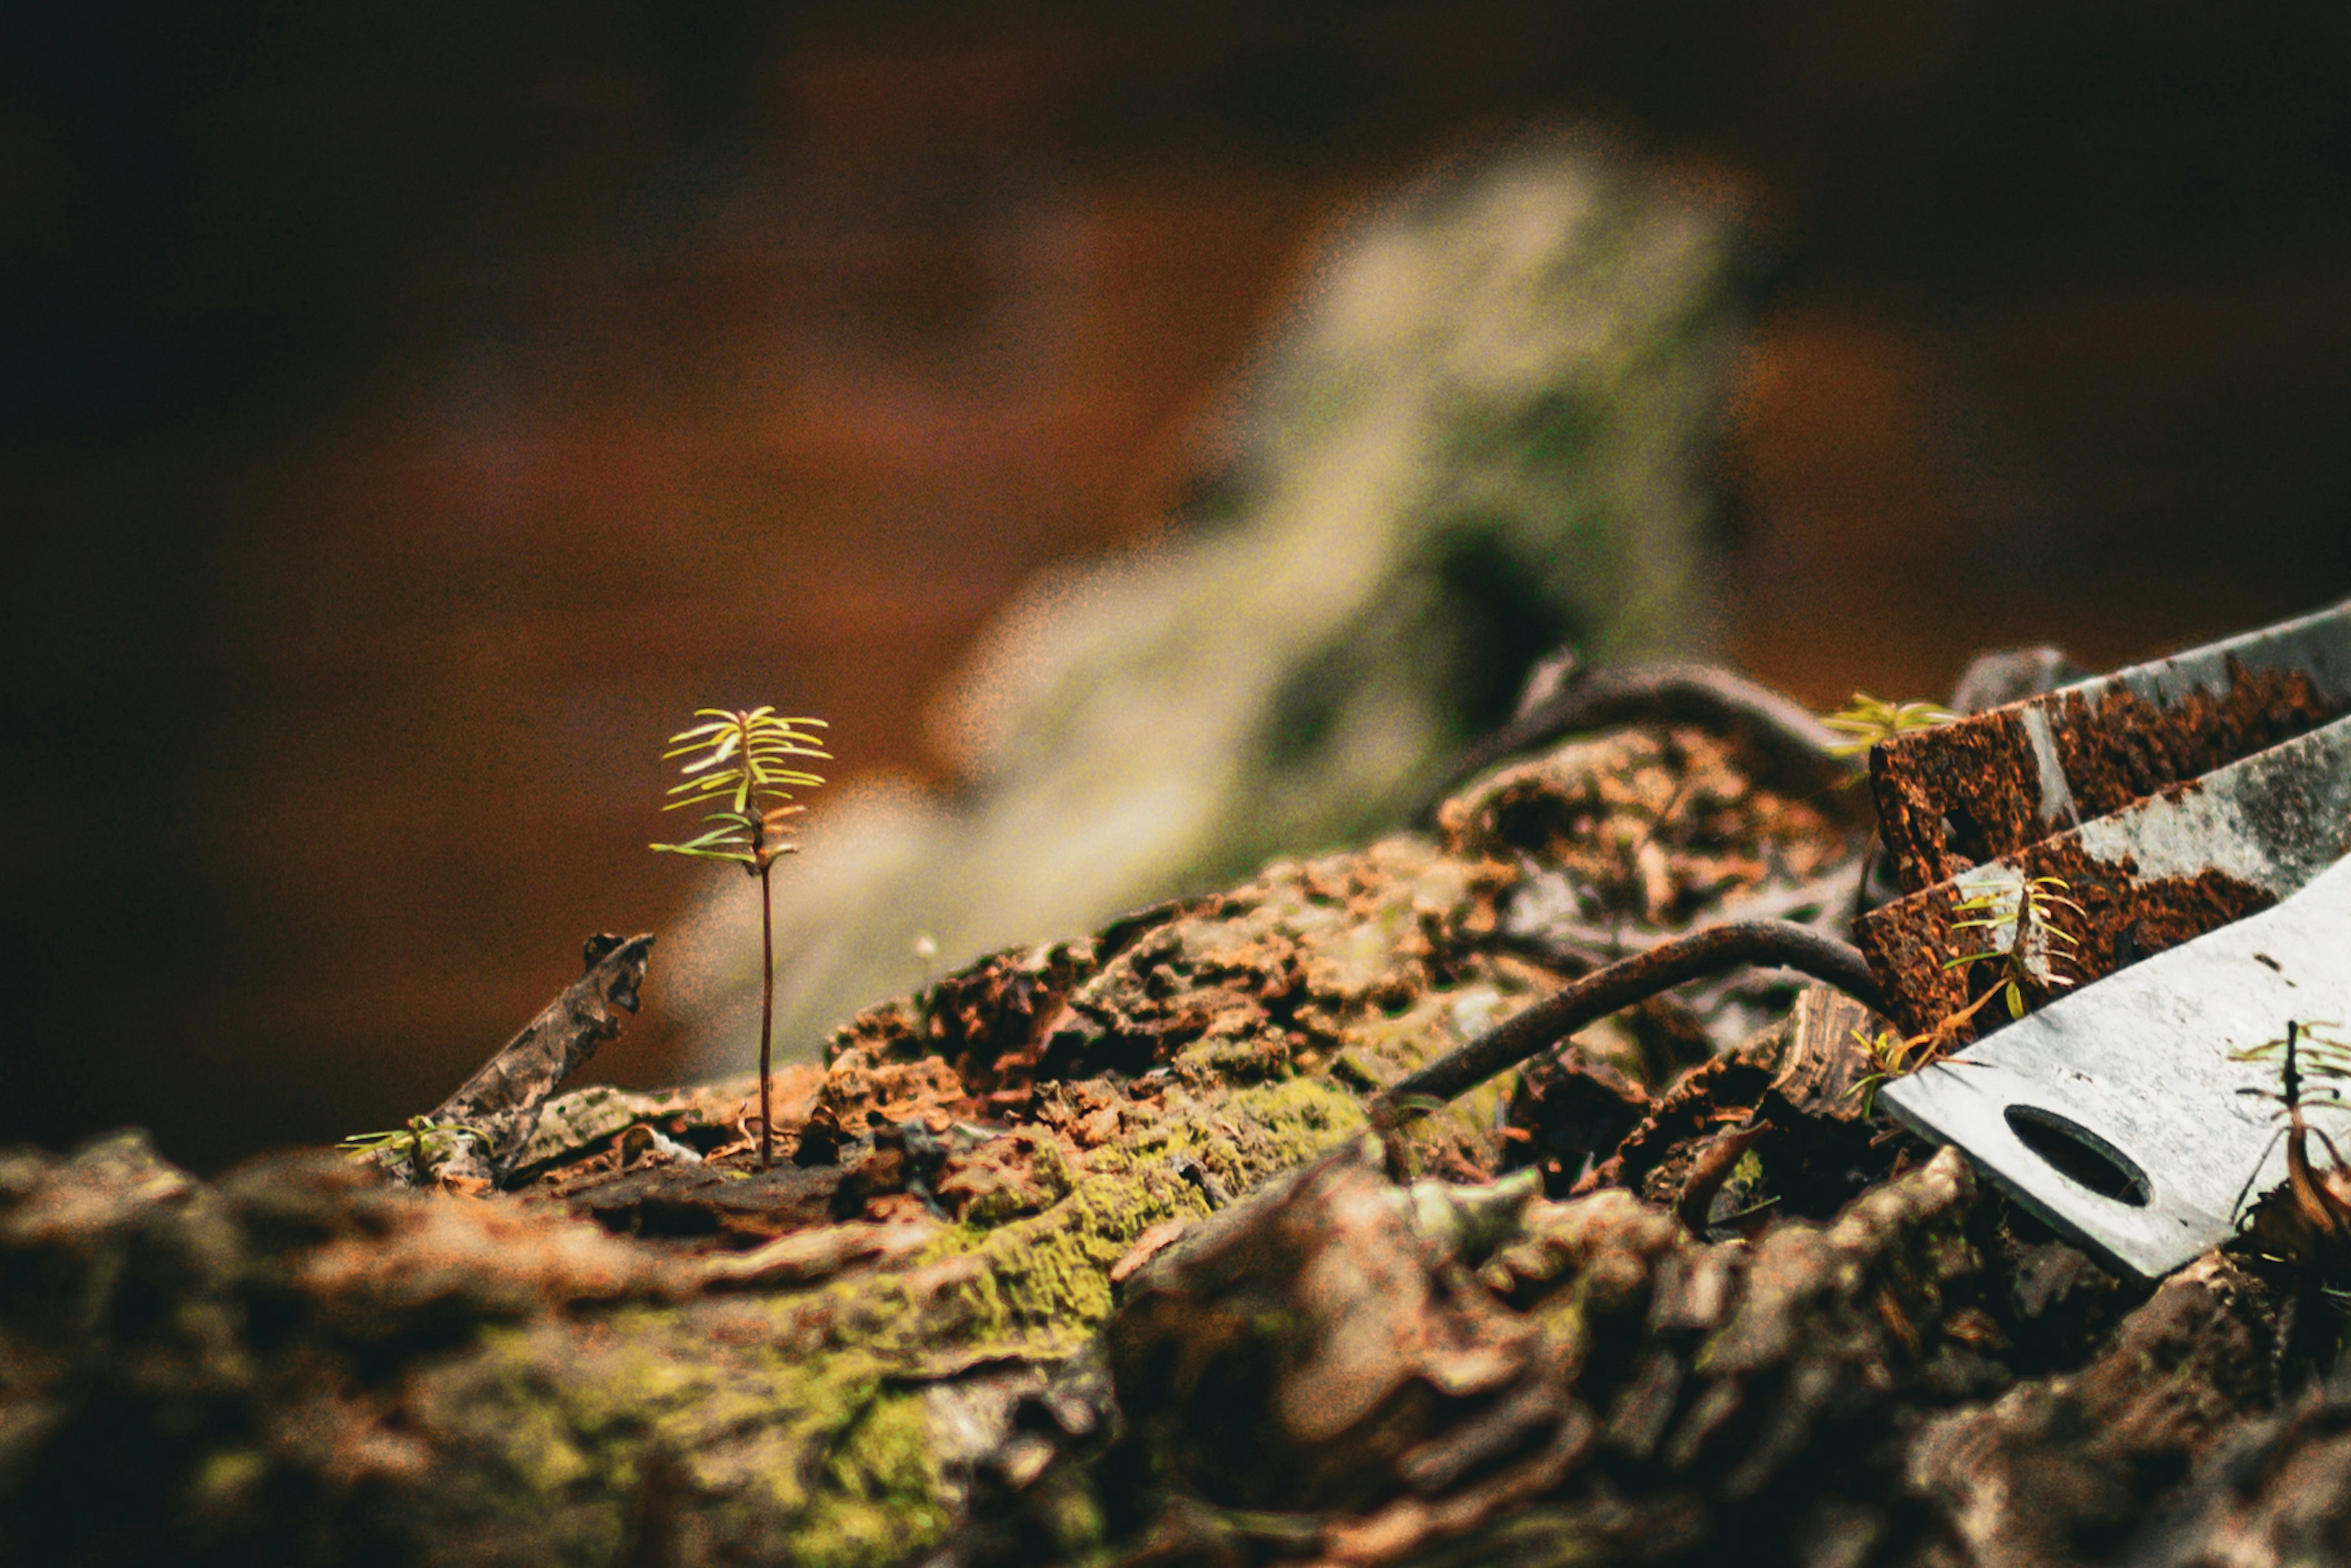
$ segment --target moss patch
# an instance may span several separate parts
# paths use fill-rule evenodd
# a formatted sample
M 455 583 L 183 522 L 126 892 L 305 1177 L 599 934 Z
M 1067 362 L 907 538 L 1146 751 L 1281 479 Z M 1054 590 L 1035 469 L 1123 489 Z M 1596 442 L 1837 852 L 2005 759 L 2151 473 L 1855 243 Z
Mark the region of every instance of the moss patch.
M 785 1293 L 626 1308 L 590 1321 L 545 1322 L 488 1334 L 473 1353 L 436 1369 L 419 1405 L 440 1441 L 478 1453 L 482 1507 L 532 1518 L 559 1560 L 601 1561 L 620 1548 L 653 1449 L 673 1457 L 695 1493 L 697 1521 L 741 1550 L 830 1568 L 857 1568 L 897 1560 L 942 1536 L 952 1518 L 946 1481 L 934 1460 L 920 1389 L 927 1383 L 1002 1362 L 1055 1363 L 1078 1351 L 1113 1306 L 1109 1270 L 1155 1222 L 1208 1212 L 1202 1188 L 1178 1168 L 1188 1158 L 1236 1197 L 1364 1124 L 1357 1101 L 1325 1080 L 1292 1078 L 1196 1101 L 1171 1089 L 1159 1113 L 1089 1155 L 1070 1193 L 1043 1212 L 1000 1226 L 956 1226 L 909 1266 Z

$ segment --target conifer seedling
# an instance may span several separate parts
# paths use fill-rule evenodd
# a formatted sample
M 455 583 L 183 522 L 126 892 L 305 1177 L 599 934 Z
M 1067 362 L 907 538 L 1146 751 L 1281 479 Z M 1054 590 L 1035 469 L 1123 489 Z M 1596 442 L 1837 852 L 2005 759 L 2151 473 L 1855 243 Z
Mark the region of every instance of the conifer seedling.
M 1843 737 L 1826 747 L 1831 755 L 1848 758 L 1866 755 L 1876 744 L 1916 730 L 1936 727 L 1954 722 L 1959 716 L 1934 703 L 1923 701 L 1892 703 L 1856 690 L 1847 706 L 1823 718 L 1824 726 Z
M 783 821 L 805 808 L 791 803 L 791 787 L 814 788 L 824 779 L 792 766 L 793 758 L 831 759 L 810 730 L 826 727 L 824 721 L 807 717 L 778 717 L 770 706 L 747 711 L 702 709 L 693 716 L 704 721 L 670 737 L 664 759 L 688 758 L 679 768 L 685 780 L 671 789 L 664 811 L 703 806 L 706 831 L 684 842 L 650 845 L 658 852 L 733 862 L 758 881 L 761 909 L 762 1009 L 759 1053 L 760 1165 L 763 1171 L 772 1165 L 772 1124 L 770 1092 L 774 973 L 770 873 L 774 861 L 798 848 L 783 836 Z

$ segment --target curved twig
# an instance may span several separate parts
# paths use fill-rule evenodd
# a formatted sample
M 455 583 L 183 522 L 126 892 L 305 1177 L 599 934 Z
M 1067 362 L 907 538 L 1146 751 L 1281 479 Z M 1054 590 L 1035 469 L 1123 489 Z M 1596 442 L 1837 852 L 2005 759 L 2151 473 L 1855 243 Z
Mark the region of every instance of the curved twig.
M 1576 976 L 1623 957 L 1635 956 L 1690 934 L 1593 925 L 1553 920 L 1524 929 L 1505 928 L 1486 940 L 1492 945 L 1529 955 L 1555 970 Z M 1763 893 L 1728 901 L 1700 928 L 1761 920 L 1782 920 L 1825 932 L 1845 926 L 1853 894 L 1852 862 L 1838 862 L 1830 872 L 1805 882 L 1775 886 Z M 1791 919 L 1807 908 L 1821 912 L 1811 919 Z
M 1676 1204 L 1676 1214 L 1692 1235 L 1703 1240 L 1708 1229 L 1708 1218 L 1714 1199 L 1734 1173 L 1740 1160 L 1770 1128 L 1769 1119 L 1757 1118 L 1748 1126 L 1722 1134 L 1699 1155 L 1685 1182 Z
M 1792 968 L 1834 986 L 1874 1010 L 1882 1010 L 1882 998 L 1859 950 L 1807 926 L 1764 919 L 1714 926 L 1679 937 L 1574 980 L 1471 1041 L 1391 1085 L 1378 1098 L 1377 1110 L 1392 1115 L 1416 1098 L 1450 1099 L 1563 1040 L 1593 1021 L 1667 989 L 1743 964 L 1758 964 Z
M 1416 804 L 1411 820 L 1424 828 L 1433 821 L 1437 806 L 1468 779 L 1500 762 L 1570 734 L 1632 723 L 1693 724 L 1747 741 L 1766 769 L 1804 790 L 1827 788 L 1851 776 L 1856 768 L 1827 751 L 1835 738 L 1811 712 L 1786 696 L 1719 666 L 1689 662 L 1605 667 L 1582 674 L 1558 694 L 1473 744 L 1439 783 Z

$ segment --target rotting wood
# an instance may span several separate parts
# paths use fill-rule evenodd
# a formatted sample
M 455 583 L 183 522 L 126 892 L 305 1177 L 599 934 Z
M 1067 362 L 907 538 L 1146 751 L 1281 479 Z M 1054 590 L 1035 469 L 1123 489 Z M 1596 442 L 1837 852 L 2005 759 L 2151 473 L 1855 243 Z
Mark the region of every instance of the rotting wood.
M 2142 1529 L 2126 1560 L 2136 1568 L 2273 1568 L 2344 1561 L 2351 1540 L 2351 1375 L 2339 1372 L 2325 1385 L 2311 1387 L 2277 1416 L 2241 1427 L 2206 1448 L 2181 1497 Z
M 1070 1388 L 1086 1408 L 1077 1422 L 1037 1421 L 1038 1448 L 987 1479 L 972 1521 L 940 1562 L 973 1568 L 1064 1558 L 1055 1524 L 1079 1507 L 1110 1525 L 1114 1561 L 1197 1563 L 1278 1560 L 1329 1564 L 1685 1560 L 1730 1551 L 1741 1562 L 1786 1561 L 1824 1490 L 1863 1490 L 1861 1463 L 1834 1479 L 1804 1465 L 1823 1442 L 1857 1457 L 1891 1443 L 1897 1407 L 1951 1404 L 1981 1385 L 1958 1326 L 1982 1258 L 1965 1238 L 1977 1197 L 1963 1163 L 1948 1153 L 1826 1223 L 1784 1225 L 1754 1246 L 1695 1242 L 1673 1219 L 1620 1192 L 1533 1207 L 1499 1246 L 1432 1232 L 1380 1171 L 1375 1150 L 1343 1150 L 1209 1222 L 1144 1266 L 1103 1335 L 1102 1375 Z M 1885 1533 L 1891 1499 L 1862 1499 L 1855 1526 Z
M 1448 831 L 1294 863 L 1074 941 L 996 955 L 852 1021 L 828 1055 L 778 1074 L 778 1168 L 763 1183 L 742 1115 L 750 1080 L 654 1094 L 584 1090 L 543 1116 L 515 1192 L 474 1199 L 402 1190 L 333 1155 L 286 1156 L 198 1183 L 123 1138 L 65 1157 L 0 1152 L 0 1553 L 12 1561 L 512 1564 L 789 1561 L 823 1568 L 1103 1563 L 1792 1563 L 1950 1568 L 1972 1518 L 1966 1443 L 1926 1451 L 1915 1433 L 1999 1435 L 1980 1475 L 2091 1476 L 2083 1562 L 2112 1557 L 2111 1511 L 2179 1500 L 2180 1469 L 2263 1414 L 2310 1363 L 2277 1326 L 2280 1292 L 2253 1264 L 2211 1259 L 2206 1293 L 2139 1298 L 1927 1150 L 1860 1113 L 1862 1009 L 1817 987 L 1732 1051 L 1693 1069 L 1619 1016 L 1361 1148 L 1370 1113 L 1424 1067 L 1558 993 L 1564 977 L 1508 939 L 1529 890 L 1621 914 L 1628 944 L 1856 863 L 1851 831 L 1739 773 L 1739 753 L 1689 733 L 1635 730 L 1576 741 L 1447 805 Z M 1188 1424 L 1211 1384 L 1290 1413 L 1220 1448 Z M 2137 1385 L 2154 1391 L 2137 1437 L 2101 1448 Z M 2190 1435 L 2149 1424 L 2173 1397 L 2195 1406 Z M 2051 1418 L 2003 1437 L 2012 1406 Z M 1579 1138 L 1573 1169 L 1542 1161 Z
M 2273 1284 L 2231 1260 L 2214 1256 L 2177 1275 L 2127 1318 L 2094 1359 L 2078 1372 L 2016 1387 L 1991 1403 L 1949 1413 L 1922 1425 L 1907 1444 L 1904 1489 L 1922 1505 L 1926 1536 L 1914 1560 L 1924 1565 L 1980 1565 L 1983 1568 L 2073 1568 L 2113 1558 L 2147 1514 L 2148 1491 L 2184 1471 L 2224 1437 L 2270 1406 L 2283 1297 Z
M 1801 994 L 1784 1026 L 1743 1051 L 1775 1071 L 1769 1088 L 1798 1112 L 1855 1124 L 1865 1119 L 1866 1107 L 1858 1091 L 1874 1066 L 1862 1046 L 1884 1027 L 1884 1019 L 1865 1003 L 1828 986 L 1813 986 Z

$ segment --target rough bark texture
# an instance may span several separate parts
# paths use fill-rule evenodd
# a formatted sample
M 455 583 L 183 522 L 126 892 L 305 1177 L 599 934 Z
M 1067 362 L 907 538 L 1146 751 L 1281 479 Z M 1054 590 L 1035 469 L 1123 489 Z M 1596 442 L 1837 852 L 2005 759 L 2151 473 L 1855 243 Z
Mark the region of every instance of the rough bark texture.
M 852 1022 L 819 1064 L 778 1075 L 777 1169 L 754 1169 L 742 1082 L 649 1095 L 590 1089 L 548 1103 L 500 1195 L 407 1190 L 379 1166 L 323 1153 L 282 1156 L 198 1183 L 128 1133 L 69 1155 L 0 1154 L 0 1562 L 89 1563 L 1707 1563 L 1950 1564 L 2278 1562 L 2342 1533 L 2344 1395 L 2302 1395 L 2324 1312 L 2277 1265 L 2212 1256 L 2144 1300 L 1980 1191 L 1967 1169 L 1869 1119 L 1856 1041 L 1876 1020 L 1786 974 L 1750 973 L 1655 998 L 1384 1136 L 1365 1115 L 1377 1092 L 1586 971 L 1671 929 L 1800 900 L 1859 871 L 1847 809 L 1762 788 L 1731 743 L 1687 727 L 1580 740 L 1487 778 L 1441 811 L 1439 834 L 1272 868 L 1228 893 L 1142 913 L 1082 940 L 997 956 Z

